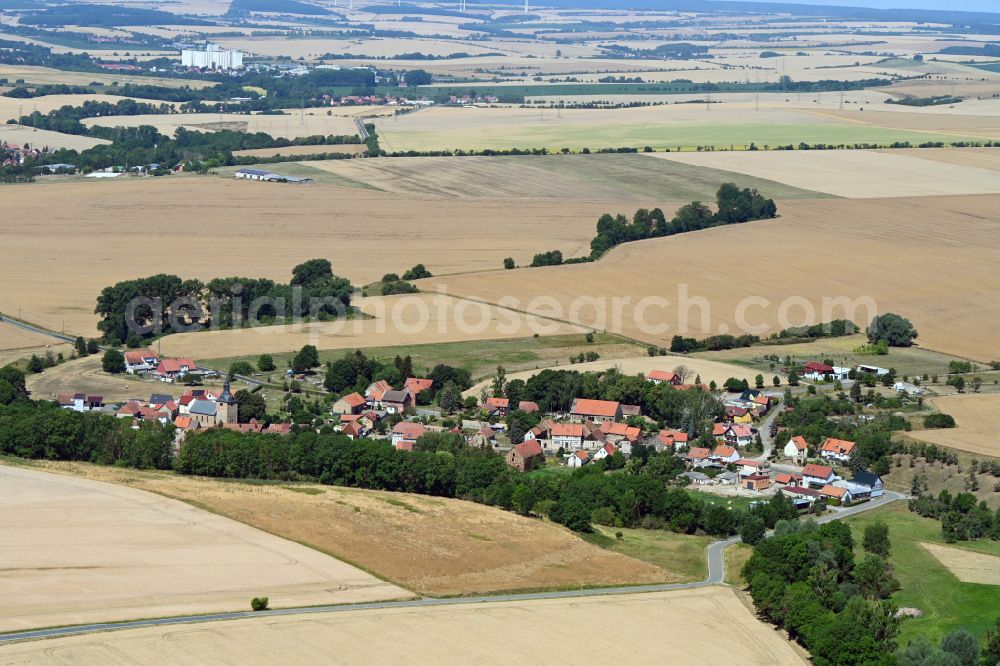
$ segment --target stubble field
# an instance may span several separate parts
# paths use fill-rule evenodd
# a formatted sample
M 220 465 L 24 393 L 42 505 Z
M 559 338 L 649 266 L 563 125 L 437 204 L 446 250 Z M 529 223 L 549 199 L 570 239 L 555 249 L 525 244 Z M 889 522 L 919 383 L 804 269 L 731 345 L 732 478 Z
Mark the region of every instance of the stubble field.
M 675 333 L 697 337 L 745 330 L 762 336 L 806 322 L 811 312 L 816 323 L 846 316 L 863 322 L 873 310 L 896 312 L 911 319 L 920 334 L 919 343 L 922 347 L 984 361 L 997 356 L 993 330 L 1000 325 L 1000 310 L 992 296 L 1000 286 L 1000 263 L 995 250 L 1000 232 L 995 220 L 998 195 L 888 199 L 795 201 L 779 202 L 780 218 L 621 245 L 597 263 L 440 277 L 420 282 L 426 288 L 445 286 L 453 296 L 491 300 L 511 294 L 505 305 L 632 337 L 657 346 L 667 346 Z M 670 266 L 668 271 L 650 270 L 656 266 Z
M 180 661 L 192 664 L 210 664 L 222 653 L 235 662 L 310 663 L 320 651 L 328 663 L 501 664 L 539 662 L 550 664 L 608 663 L 624 660 L 638 664 L 660 664 L 668 653 L 673 664 L 726 663 L 738 644 L 741 662 L 755 666 L 787 666 L 807 663 L 778 633 L 758 621 L 729 588 L 717 587 L 698 590 L 572 599 L 505 602 L 445 607 L 375 610 L 304 616 L 260 618 L 185 627 L 138 629 L 97 636 L 54 639 L 41 644 L 28 643 L 0 646 L 0 659 L 9 664 L 26 664 L 42 659 L 75 663 L 104 665 Z M 723 625 L 728 638 L 724 641 L 710 637 Z M 392 640 L 386 640 L 386 627 L 393 627 Z M 615 630 L 594 630 L 615 623 Z M 576 631 L 577 638 L 567 640 L 565 635 Z
M 41 356 L 50 350 L 54 355 L 60 353 L 67 355 L 72 352 L 72 345 L 62 344 L 57 340 L 47 336 L 27 331 L 5 323 L 0 323 L 0 367 L 14 361 L 29 357 L 34 354 Z
M 508 199 L 452 200 L 314 185 L 305 186 L 174 176 L 164 179 L 124 179 L 120 182 L 82 181 L 5 189 L 5 205 L 20 212 L 0 220 L 0 284 L 0 312 L 21 312 L 24 319 L 77 334 L 94 335 L 97 319 L 92 310 L 100 290 L 118 281 L 165 272 L 204 279 L 236 275 L 288 281 L 292 267 L 311 257 L 330 258 L 335 271 L 361 286 L 380 279 L 385 272 L 402 272 L 420 262 L 437 275 L 500 266 L 504 257 L 511 256 L 520 264 L 528 263 L 534 253 L 558 247 L 568 256 L 587 252 L 596 221 L 603 212 L 634 209 L 634 202 L 519 201 L 515 208 Z
M 1000 441 L 997 437 L 997 433 L 1000 429 L 1000 394 L 964 394 L 932 398 L 933 404 L 938 410 L 955 418 L 957 428 L 917 430 L 910 433 L 912 437 L 946 447 L 979 455 L 1000 457 Z
M 181 476 L 165 472 L 126 470 L 78 463 L 35 463 L 62 473 L 126 485 L 187 502 L 248 526 L 317 549 L 313 556 L 328 560 L 323 553 L 353 564 L 417 593 L 436 596 L 461 595 L 542 588 L 621 585 L 685 580 L 678 573 L 589 544 L 559 525 L 470 502 L 445 498 L 307 484 L 264 484 Z M 371 579 L 383 588 L 382 598 L 390 598 L 384 591 L 400 589 Z M 287 605 L 276 592 L 271 598 L 275 605 Z M 241 609 L 253 595 L 248 594 L 236 607 Z M 261 583 L 260 594 L 267 594 L 267 586 Z
M 274 607 L 407 598 L 412 594 L 347 564 L 300 545 L 180 502 L 135 489 L 19 467 L 0 466 L 0 481 L 4 497 L 4 547 L 0 557 L 0 597 L 6 610 L 0 622 L 0 632 L 70 624 L 246 609 L 251 597 L 269 593 Z
M 976 152 L 963 156 L 964 149 L 941 149 L 913 150 L 904 152 L 857 150 L 820 151 L 690 152 L 655 153 L 650 156 L 692 165 L 737 172 L 775 181 L 791 186 L 848 198 L 897 197 L 1000 193 L 1000 176 L 995 169 L 979 165 L 979 161 L 1000 163 L 1000 149 L 977 149 L 994 153 Z M 946 156 L 937 161 L 922 157 L 940 152 Z M 949 163 L 947 155 L 958 153 Z
M 1000 586 L 1000 557 L 965 550 L 931 543 L 921 543 L 921 546 L 927 550 L 960 581 L 975 584 Z
M 82 119 L 82 123 L 88 126 L 127 127 L 149 125 L 168 136 L 172 136 L 178 127 L 200 131 L 212 131 L 223 129 L 252 133 L 263 132 L 273 137 L 290 139 L 318 135 L 355 135 L 357 131 L 354 121 L 345 115 L 327 115 L 325 111 L 310 110 L 304 115 L 290 110 L 284 115 L 256 114 L 249 115 L 243 114 L 187 113 L 183 114 L 162 114 L 127 116 L 112 116 Z M 322 149 L 321 145 L 313 149 Z

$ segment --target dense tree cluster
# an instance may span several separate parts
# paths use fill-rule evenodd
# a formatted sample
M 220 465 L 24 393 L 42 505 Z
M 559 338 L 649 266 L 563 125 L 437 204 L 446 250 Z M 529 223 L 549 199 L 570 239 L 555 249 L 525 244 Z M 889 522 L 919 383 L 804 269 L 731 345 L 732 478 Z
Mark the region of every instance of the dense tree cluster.
M 943 537 L 949 542 L 975 540 L 983 538 L 1000 539 L 1000 509 L 995 513 L 991 511 L 985 501 L 978 502 L 972 493 L 960 493 L 953 495 L 948 490 L 942 490 L 937 497 L 927 494 L 920 494 L 909 501 L 910 510 L 922 516 L 940 519 Z
M 206 283 L 198 280 L 185 280 L 177 276 L 164 274 L 120 282 L 101 291 L 94 312 L 102 317 L 98 327 L 108 342 L 141 344 L 142 339 L 161 333 L 169 333 L 194 324 L 224 328 L 234 327 L 252 318 L 260 322 L 295 316 L 326 318 L 345 313 L 350 305 L 353 288 L 349 281 L 333 274 L 330 262 L 325 259 L 313 259 L 294 267 L 289 284 L 278 284 L 271 280 L 233 277 L 214 279 Z M 129 316 L 137 327 L 129 328 Z
M 909 347 L 919 335 L 909 320 L 897 314 L 887 313 L 873 318 L 867 330 L 868 341 L 873 344 L 884 343 L 896 347 Z
M 809 650 L 816 666 L 844 666 L 868 664 L 894 664 L 899 622 L 895 605 L 887 599 L 898 586 L 891 569 L 883 557 L 870 553 L 859 563 L 855 563 L 854 542 L 850 528 L 838 520 L 818 526 L 810 521 L 798 523 L 778 523 L 774 536 L 759 541 L 743 570 L 757 611 L 765 619 L 787 630 L 790 636 Z

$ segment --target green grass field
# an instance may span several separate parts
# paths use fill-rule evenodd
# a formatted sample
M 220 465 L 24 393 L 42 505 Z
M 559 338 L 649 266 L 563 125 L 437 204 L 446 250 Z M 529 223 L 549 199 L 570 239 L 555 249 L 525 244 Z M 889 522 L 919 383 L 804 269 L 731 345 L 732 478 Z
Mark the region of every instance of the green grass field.
M 921 542 L 944 543 L 938 521 L 922 517 L 910 512 L 904 503 L 897 502 L 892 505 L 844 519 L 851 527 L 858 545 L 857 559 L 863 557 L 860 545 L 865 525 L 877 521 L 885 522 L 889 527 L 892 550 L 890 559 L 902 588 L 893 598 L 899 606 L 920 608 L 924 613 L 923 617 L 904 620 L 899 643 L 903 646 L 917 635 L 925 635 L 936 644 L 944 634 L 955 628 L 964 627 L 978 637 L 982 637 L 987 629 L 993 627 L 1000 612 L 1000 586 L 981 585 L 961 582 L 920 545 Z M 1000 542 L 984 540 L 975 542 L 962 542 L 950 545 L 982 553 L 1000 556 Z
M 580 535 L 586 540 L 607 549 L 654 564 L 680 577 L 681 581 L 694 581 L 703 580 L 707 574 L 706 548 L 714 539 L 713 537 L 684 535 L 662 530 L 654 530 L 617 528 L 595 525 L 593 534 Z M 616 537 L 617 532 L 622 532 L 622 540 Z
M 645 353 L 645 348 L 612 335 L 597 333 L 593 343 L 587 343 L 583 335 L 543 336 L 538 337 L 389 347 L 375 347 L 363 348 L 368 357 L 390 361 L 397 356 L 411 356 L 415 371 L 419 373 L 429 370 L 439 363 L 468 369 L 476 380 L 493 374 L 497 366 L 504 366 L 508 372 L 555 366 L 571 367 L 569 358 L 583 352 L 596 351 L 602 358 L 619 358 L 634 357 Z M 202 361 L 200 365 L 225 372 L 234 361 L 246 361 L 255 366 L 259 356 L 243 356 Z M 272 355 L 278 370 L 272 374 L 279 376 L 287 367 L 294 353 Z M 322 362 L 335 360 L 354 350 L 329 350 L 318 353 Z
M 392 123 L 376 123 L 385 148 L 399 151 L 410 150 L 546 148 L 555 152 L 565 147 L 572 150 L 626 147 L 664 149 L 692 149 L 699 146 L 744 150 L 753 142 L 759 147 L 822 143 L 832 145 L 867 143 L 885 145 L 897 142 L 909 142 L 915 145 L 930 141 L 950 142 L 972 140 L 976 138 L 957 135 L 917 132 L 851 124 L 821 123 L 784 124 L 744 123 L 596 124 L 551 121 L 536 124 L 508 125 L 468 130 L 442 127 L 439 131 L 394 131 Z

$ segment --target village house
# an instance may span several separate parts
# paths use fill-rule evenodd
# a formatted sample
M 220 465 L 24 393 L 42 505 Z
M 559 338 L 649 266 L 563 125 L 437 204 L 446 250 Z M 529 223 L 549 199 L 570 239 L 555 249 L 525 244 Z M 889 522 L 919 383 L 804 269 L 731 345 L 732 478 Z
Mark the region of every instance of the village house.
M 392 389 L 383 393 L 380 403 L 385 410 L 391 414 L 401 414 L 414 405 L 414 399 L 412 394 L 407 390 L 396 390 Z
M 466 438 L 467 445 L 476 448 L 491 448 L 497 445 L 496 433 L 486 424 L 482 424 L 477 432 Z
M 637 427 L 628 425 L 624 423 L 609 423 L 601 426 L 600 430 L 604 437 L 604 441 L 608 442 L 612 444 L 617 444 L 623 441 L 627 441 L 629 445 L 637 444 L 642 436 L 642 430 Z
M 175 379 L 182 378 L 198 368 L 194 360 L 190 358 L 166 358 L 160 360 L 155 370 L 155 374 L 162 378 L 171 379 Z
M 734 463 L 738 468 L 739 476 L 749 476 L 763 473 L 770 468 L 769 463 L 765 462 L 748 459 L 739 459 Z
M 725 415 L 726 419 L 736 424 L 748 424 L 752 423 L 754 417 L 750 410 L 746 408 L 738 406 L 730 405 L 725 408 Z
M 414 398 L 424 391 L 431 389 L 433 385 L 433 379 L 416 378 L 410 377 L 405 380 L 404 385 L 404 390 L 408 390 L 412 394 Z
M 724 440 L 730 447 L 745 447 L 751 444 L 754 438 L 754 431 L 752 427 L 747 425 L 731 425 L 724 436 Z
M 856 446 L 854 442 L 832 438 L 827 438 L 820 447 L 819 452 L 819 456 L 825 459 L 838 461 L 844 463 L 849 462 Z
M 156 353 L 148 349 L 124 352 L 125 365 L 127 374 L 133 374 L 149 372 L 157 369 L 160 361 Z
M 716 441 L 721 443 L 725 440 L 725 436 L 729 429 L 732 424 L 726 423 L 714 423 L 713 426 L 712 436 Z
M 394 426 L 392 431 L 391 438 L 392 445 L 399 450 L 403 450 L 412 451 L 417 440 L 426 432 L 426 428 L 422 424 L 413 422 L 401 421 Z
M 579 422 L 588 421 L 597 424 L 611 423 L 622 419 L 622 408 L 619 402 L 577 398 L 573 402 L 570 417 L 572 421 Z
M 538 404 L 532 401 L 525 401 L 523 400 L 519 402 L 518 409 L 523 412 L 528 413 L 536 413 L 540 412 L 540 408 Z
M 358 414 L 365 408 L 366 402 L 365 398 L 358 393 L 354 392 L 344 396 L 332 404 L 331 412 L 335 414 Z
M 509 398 L 489 397 L 484 405 L 488 414 L 492 417 L 503 418 L 507 416 L 509 412 Z
M 659 370 L 654 370 L 649 372 L 646 376 L 647 381 L 657 385 L 666 383 L 675 386 L 682 384 L 682 378 L 677 373 Z
M 356 421 L 346 423 L 346 424 L 341 427 L 340 432 L 348 437 L 351 441 L 364 437 L 364 431 L 361 425 Z
M 776 484 L 783 486 L 797 486 L 802 483 L 802 475 L 797 473 L 780 472 L 776 474 L 774 479 Z
M 568 456 L 566 463 L 568 467 L 574 468 L 578 468 L 583 466 L 590 462 L 591 458 L 588 452 L 583 450 L 579 450 Z
M 583 424 L 563 423 L 552 423 L 548 433 L 548 444 L 547 448 L 555 451 L 561 448 L 566 451 L 574 450 L 583 448 L 585 439 L 590 433 Z
M 664 429 L 659 432 L 656 438 L 662 447 L 676 452 L 684 449 L 689 443 L 689 433 L 676 430 Z
M 539 441 L 530 440 L 532 441 L 526 441 L 511 448 L 505 457 L 505 461 L 508 466 L 523 472 L 529 471 L 539 465 L 544 464 L 544 455 Z
M 803 378 L 809 379 L 815 381 L 822 381 L 833 374 L 834 368 L 827 364 L 819 362 L 808 362 L 803 365 Z
M 391 391 L 393 387 L 389 383 L 384 380 L 379 380 L 370 384 L 365 391 L 365 397 L 370 405 L 380 405 L 384 395 L 387 391 Z
M 709 485 L 713 480 L 707 475 L 701 472 L 690 470 L 677 475 L 681 478 L 688 479 L 693 485 Z
M 782 493 L 787 495 L 797 502 L 804 502 L 809 504 L 813 503 L 822 496 L 820 491 L 807 487 L 795 485 L 788 485 L 781 489 Z
M 759 492 L 768 489 L 770 486 L 771 480 L 769 475 L 759 474 L 752 474 L 754 475 L 740 476 L 740 484 L 742 488 L 753 491 Z
M 797 435 L 791 438 L 788 443 L 784 446 L 783 451 L 784 457 L 794 461 L 800 464 L 804 462 L 808 455 L 808 444 L 804 437 Z
M 880 476 L 874 473 L 864 469 L 860 469 L 854 473 L 851 482 L 861 490 L 855 494 L 855 498 L 866 495 L 872 498 L 881 497 L 884 493 L 884 487 L 883 482 Z
M 595 452 L 592 457 L 593 460 L 600 460 L 613 455 L 620 450 L 613 444 L 607 443 Z
M 733 446 L 727 445 L 721 445 L 716 447 L 709 457 L 713 461 L 718 462 L 724 465 L 731 463 L 733 463 L 740 458 L 738 451 Z
M 683 456 L 688 462 L 696 466 L 698 466 L 708 461 L 712 452 L 707 448 L 697 447 L 692 447 Z
M 823 497 L 827 499 L 828 503 L 839 505 L 845 505 L 849 504 L 854 500 L 849 488 L 831 485 L 825 485 L 820 491 Z
M 61 408 L 78 412 L 85 412 L 99 410 L 104 407 L 103 396 L 91 396 L 81 393 L 59 393 L 57 396 L 57 402 Z
M 832 483 L 841 477 L 836 476 L 832 467 L 824 466 L 812 463 L 805 466 L 802 471 L 803 482 L 806 486 L 814 488 L 821 488 Z

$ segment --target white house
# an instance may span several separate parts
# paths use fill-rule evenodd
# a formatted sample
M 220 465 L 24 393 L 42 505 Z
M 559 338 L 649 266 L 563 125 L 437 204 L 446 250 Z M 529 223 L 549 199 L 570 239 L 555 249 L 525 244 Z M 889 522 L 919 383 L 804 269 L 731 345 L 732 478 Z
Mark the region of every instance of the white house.
M 71 394 L 67 393 L 61 393 L 57 395 L 57 400 L 61 408 L 78 412 L 84 412 L 101 409 L 104 405 L 102 396 L 88 396 L 82 393 Z
M 570 455 L 567 460 L 567 466 L 574 468 L 578 468 L 587 464 L 590 460 L 589 454 L 585 451 L 579 450 Z
M 807 487 L 814 487 L 821 488 L 834 482 L 840 479 L 834 472 L 832 467 L 815 464 L 809 464 L 804 467 L 802 472 L 803 478 L 803 484 Z
M 618 449 L 615 445 L 610 443 L 604 445 L 595 452 L 592 457 L 593 460 L 601 460 L 616 453 Z
M 793 436 L 783 448 L 783 453 L 786 458 L 798 461 L 804 461 L 808 453 L 808 445 L 803 436 Z
M 914 384 L 900 381 L 894 384 L 894 388 L 897 393 L 904 393 L 908 395 L 915 395 L 917 396 L 925 394 L 925 389 Z
M 724 464 L 733 463 L 740 459 L 739 453 L 734 447 L 727 445 L 721 445 L 716 447 L 709 457 L 712 460 Z
M 561 448 L 567 451 L 581 449 L 584 447 L 584 440 L 588 432 L 583 424 L 574 424 L 556 423 L 551 426 L 549 442 L 548 448 L 555 450 Z
M 861 498 L 868 497 L 875 498 L 884 495 L 884 487 L 882 479 L 878 475 L 863 469 L 857 471 L 851 481 L 854 487 L 853 494 L 855 498 Z
M 150 372 L 156 369 L 159 364 L 159 359 L 156 353 L 148 349 L 143 350 L 127 351 L 124 354 L 126 373 L 133 374 L 145 372 Z
M 872 374 L 878 376 L 888 375 L 891 371 L 888 369 L 875 366 L 859 364 L 856 368 L 856 372 L 862 374 Z
M 845 463 L 849 462 L 856 446 L 854 442 L 832 438 L 827 438 L 820 447 L 819 456 L 828 460 L 835 460 L 839 462 Z

